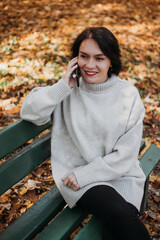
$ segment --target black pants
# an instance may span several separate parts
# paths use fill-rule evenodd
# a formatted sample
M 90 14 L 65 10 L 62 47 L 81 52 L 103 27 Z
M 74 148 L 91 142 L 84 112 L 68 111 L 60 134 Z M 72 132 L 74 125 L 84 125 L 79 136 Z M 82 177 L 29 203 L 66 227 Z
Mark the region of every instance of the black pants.
M 105 240 L 149 240 L 151 239 L 147 230 L 144 225 L 141 221 L 138 216 L 138 210 L 131 204 L 125 201 L 125 199 L 115 190 L 111 187 L 103 185 L 99 185 L 92 188 L 87 191 L 80 199 L 77 203 L 77 205 L 94 215 L 98 218 L 102 220 L 103 225 L 102 232 L 102 239 Z

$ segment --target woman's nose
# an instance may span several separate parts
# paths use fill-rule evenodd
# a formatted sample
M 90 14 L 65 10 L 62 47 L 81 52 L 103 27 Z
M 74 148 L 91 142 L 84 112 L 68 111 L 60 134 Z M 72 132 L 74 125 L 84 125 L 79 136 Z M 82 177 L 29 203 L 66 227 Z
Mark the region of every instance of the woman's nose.
M 90 59 L 92 58 L 88 59 L 88 61 L 86 63 L 86 67 L 90 68 L 94 68 L 95 67 L 95 63 L 94 59 Z

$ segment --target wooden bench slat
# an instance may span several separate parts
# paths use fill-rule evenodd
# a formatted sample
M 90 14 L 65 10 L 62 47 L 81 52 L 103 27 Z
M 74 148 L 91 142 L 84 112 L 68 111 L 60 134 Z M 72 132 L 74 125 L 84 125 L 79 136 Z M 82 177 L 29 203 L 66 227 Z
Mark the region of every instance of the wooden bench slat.
M 10 153 L 19 147 L 24 144 L 29 140 L 33 138 L 43 131 L 51 126 L 51 123 L 48 123 L 42 126 L 37 126 L 32 123 L 22 120 L 18 120 L 13 123 L 9 125 L 1 130 L 0 131 L 0 158 L 1 158 Z
M 54 216 L 58 214 L 58 213 L 65 205 L 66 204 L 58 190 L 56 186 L 55 186 L 49 191 L 31 207 L 14 222 L 9 226 L 8 226 L 6 230 L 0 234 L 0 239 L 3 240 L 24 240 L 33 239 L 43 228 Z
M 28 174 L 38 166 L 44 161 L 50 157 L 50 142 L 51 134 L 49 133 L 42 137 L 27 147 L 19 153 L 13 158 L 9 160 L 8 160 L 0 165 L 0 182 L 2 183 L 3 181 L 3 184 L 1 184 L 0 193 L 1 194 L 2 194 Z
M 140 160 L 141 165 L 144 172 L 146 176 L 147 178 L 153 170 L 154 168 L 160 160 L 160 148 L 159 148 L 153 144 L 150 145 L 150 146 L 143 155 Z
M 102 240 L 101 234 L 102 235 L 101 231 L 102 227 L 102 224 L 100 220 L 93 216 L 89 221 L 81 230 L 74 239 L 75 240 L 90 240 L 88 239 L 95 240 Z
M 72 232 L 78 227 L 81 222 L 87 215 L 88 214 L 84 211 L 76 207 L 71 210 L 68 207 L 64 210 L 40 233 L 36 239 L 37 240 L 60 240 L 67 240 Z

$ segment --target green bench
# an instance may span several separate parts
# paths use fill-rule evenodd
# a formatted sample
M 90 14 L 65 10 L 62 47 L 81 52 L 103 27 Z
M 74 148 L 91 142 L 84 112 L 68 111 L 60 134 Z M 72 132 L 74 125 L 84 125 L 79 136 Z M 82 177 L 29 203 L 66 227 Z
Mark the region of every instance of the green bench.
M 56 186 L 55 186 L 49 191 L 22 215 L 10 225 L 0 235 L 0 240 L 23 240 L 36 238 L 36 240 L 61 240 L 67 240 L 74 230 L 80 225 L 83 220 L 89 214 L 76 207 L 71 210 L 67 207 L 63 199 Z M 27 175 L 33 170 L 50 157 L 50 140 L 51 136 L 50 131 L 39 137 L 39 134 L 45 130 L 51 128 L 51 124 L 47 124 L 42 126 L 35 126 L 34 124 L 21 120 L 19 120 L 14 123 L 4 128 L 0 132 L 0 159 L 4 158 L 8 153 L 11 157 L 0 165 L 0 193 L 2 194 Z M 145 192 L 141 209 L 141 214 L 143 213 L 146 205 L 147 193 L 149 178 L 149 176 L 160 159 L 160 149 L 152 144 L 150 146 L 140 159 L 141 165 L 146 176 Z M 79 232 L 74 239 L 90 240 L 88 239 L 97 240 L 101 240 L 101 222 L 93 216 L 83 228 Z M 35 140 L 30 144 L 25 146 L 25 143 L 31 139 Z M 141 142 L 140 152 L 144 149 L 145 143 Z M 15 151 L 18 147 L 18 151 L 16 154 Z

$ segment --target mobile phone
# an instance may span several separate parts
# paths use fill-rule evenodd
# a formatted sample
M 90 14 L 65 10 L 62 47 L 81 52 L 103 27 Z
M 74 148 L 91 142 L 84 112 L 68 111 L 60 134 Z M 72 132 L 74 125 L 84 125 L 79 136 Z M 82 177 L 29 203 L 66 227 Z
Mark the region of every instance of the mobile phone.
M 79 67 L 77 67 L 76 70 L 76 75 L 77 87 L 79 87 Z

